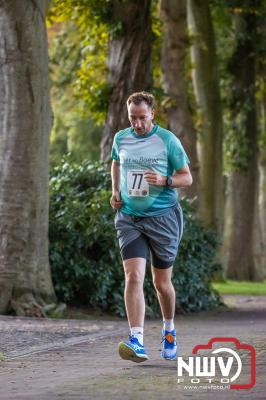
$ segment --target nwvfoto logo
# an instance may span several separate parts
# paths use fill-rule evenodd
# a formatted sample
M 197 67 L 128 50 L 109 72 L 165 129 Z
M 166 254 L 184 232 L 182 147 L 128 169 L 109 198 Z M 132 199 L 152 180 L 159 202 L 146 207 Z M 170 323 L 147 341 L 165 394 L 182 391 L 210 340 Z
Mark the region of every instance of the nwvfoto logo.
M 230 337 L 217 337 L 210 340 L 207 345 L 196 345 L 193 349 L 192 353 L 194 356 L 188 357 L 188 362 L 181 357 L 177 357 L 177 373 L 178 377 L 177 382 L 180 383 L 184 382 L 184 376 L 187 375 L 190 379 L 190 383 L 197 384 L 202 383 L 202 379 L 205 379 L 205 382 L 212 383 L 215 378 L 220 377 L 220 383 L 229 385 L 230 389 L 250 389 L 256 384 L 256 365 L 255 350 L 253 346 L 248 344 L 241 344 L 238 339 Z M 239 382 L 239 377 L 240 379 L 243 372 L 243 366 L 248 369 L 249 373 L 248 374 L 249 380 L 247 383 Z M 211 350 L 210 355 L 206 356 L 197 354 L 202 350 Z M 248 353 L 248 361 L 247 357 L 243 358 L 242 352 Z M 217 344 L 223 346 L 218 348 L 213 349 L 213 346 Z M 247 376 L 243 374 L 245 380 Z M 232 348 L 232 344 L 234 345 L 234 349 Z

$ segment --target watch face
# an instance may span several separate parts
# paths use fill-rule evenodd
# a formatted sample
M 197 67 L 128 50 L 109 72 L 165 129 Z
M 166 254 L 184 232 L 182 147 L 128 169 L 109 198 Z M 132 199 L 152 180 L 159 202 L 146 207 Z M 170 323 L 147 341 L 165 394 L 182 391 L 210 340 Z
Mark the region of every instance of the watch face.
M 172 177 L 169 176 L 167 179 L 167 185 L 170 186 L 171 186 L 172 182 Z

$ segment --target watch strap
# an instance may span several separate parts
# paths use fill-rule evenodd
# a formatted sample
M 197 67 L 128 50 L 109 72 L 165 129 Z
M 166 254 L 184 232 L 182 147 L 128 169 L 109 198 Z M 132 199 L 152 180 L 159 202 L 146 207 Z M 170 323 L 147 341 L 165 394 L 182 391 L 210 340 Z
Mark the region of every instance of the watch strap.
M 173 182 L 172 176 L 168 176 L 166 180 L 166 183 L 167 187 L 171 187 L 171 186 Z

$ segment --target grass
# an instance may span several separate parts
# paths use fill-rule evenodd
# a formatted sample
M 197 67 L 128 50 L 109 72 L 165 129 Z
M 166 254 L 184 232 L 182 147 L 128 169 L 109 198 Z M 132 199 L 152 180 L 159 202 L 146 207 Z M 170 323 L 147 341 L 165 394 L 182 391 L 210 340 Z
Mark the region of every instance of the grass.
M 219 293 L 224 294 L 230 294 L 251 295 L 260 296 L 265 295 L 266 297 L 266 280 L 262 282 L 237 281 L 227 280 L 229 281 L 218 283 L 214 283 L 212 284 L 213 286 Z

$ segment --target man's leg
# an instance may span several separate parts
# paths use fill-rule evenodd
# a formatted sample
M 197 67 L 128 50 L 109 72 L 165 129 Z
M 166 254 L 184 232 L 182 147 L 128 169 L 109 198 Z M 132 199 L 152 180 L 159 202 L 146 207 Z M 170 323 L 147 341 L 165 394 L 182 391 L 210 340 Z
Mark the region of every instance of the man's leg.
M 165 268 L 161 269 L 154 266 L 152 266 L 152 270 L 153 282 L 156 291 L 160 306 L 162 314 L 164 320 L 167 319 L 173 319 L 175 312 L 175 291 L 171 280 L 173 267 Z
M 153 266 L 152 269 L 153 281 L 157 294 L 160 305 L 163 318 L 163 329 L 162 333 L 163 339 L 162 357 L 166 359 L 172 360 L 176 359 L 177 354 L 176 333 L 174 326 L 175 302 L 175 291 L 171 280 L 173 267 L 165 268 L 157 268 Z
M 145 274 L 146 263 L 146 259 L 138 257 L 125 260 L 123 262 L 125 277 L 125 284 L 124 297 L 127 315 L 128 320 L 130 328 L 135 327 L 142 327 L 142 329 L 144 325 L 145 307 L 145 303 L 143 289 L 143 285 Z
M 141 362 L 147 360 L 148 358 L 143 345 L 143 331 L 145 311 L 145 303 L 143 289 L 143 284 L 145 275 L 146 259 L 141 257 L 135 257 L 123 261 L 125 276 L 125 287 L 124 296 L 126 309 L 130 331 L 129 341 L 125 342 L 120 342 L 118 348 L 121 358 L 137 362 Z

